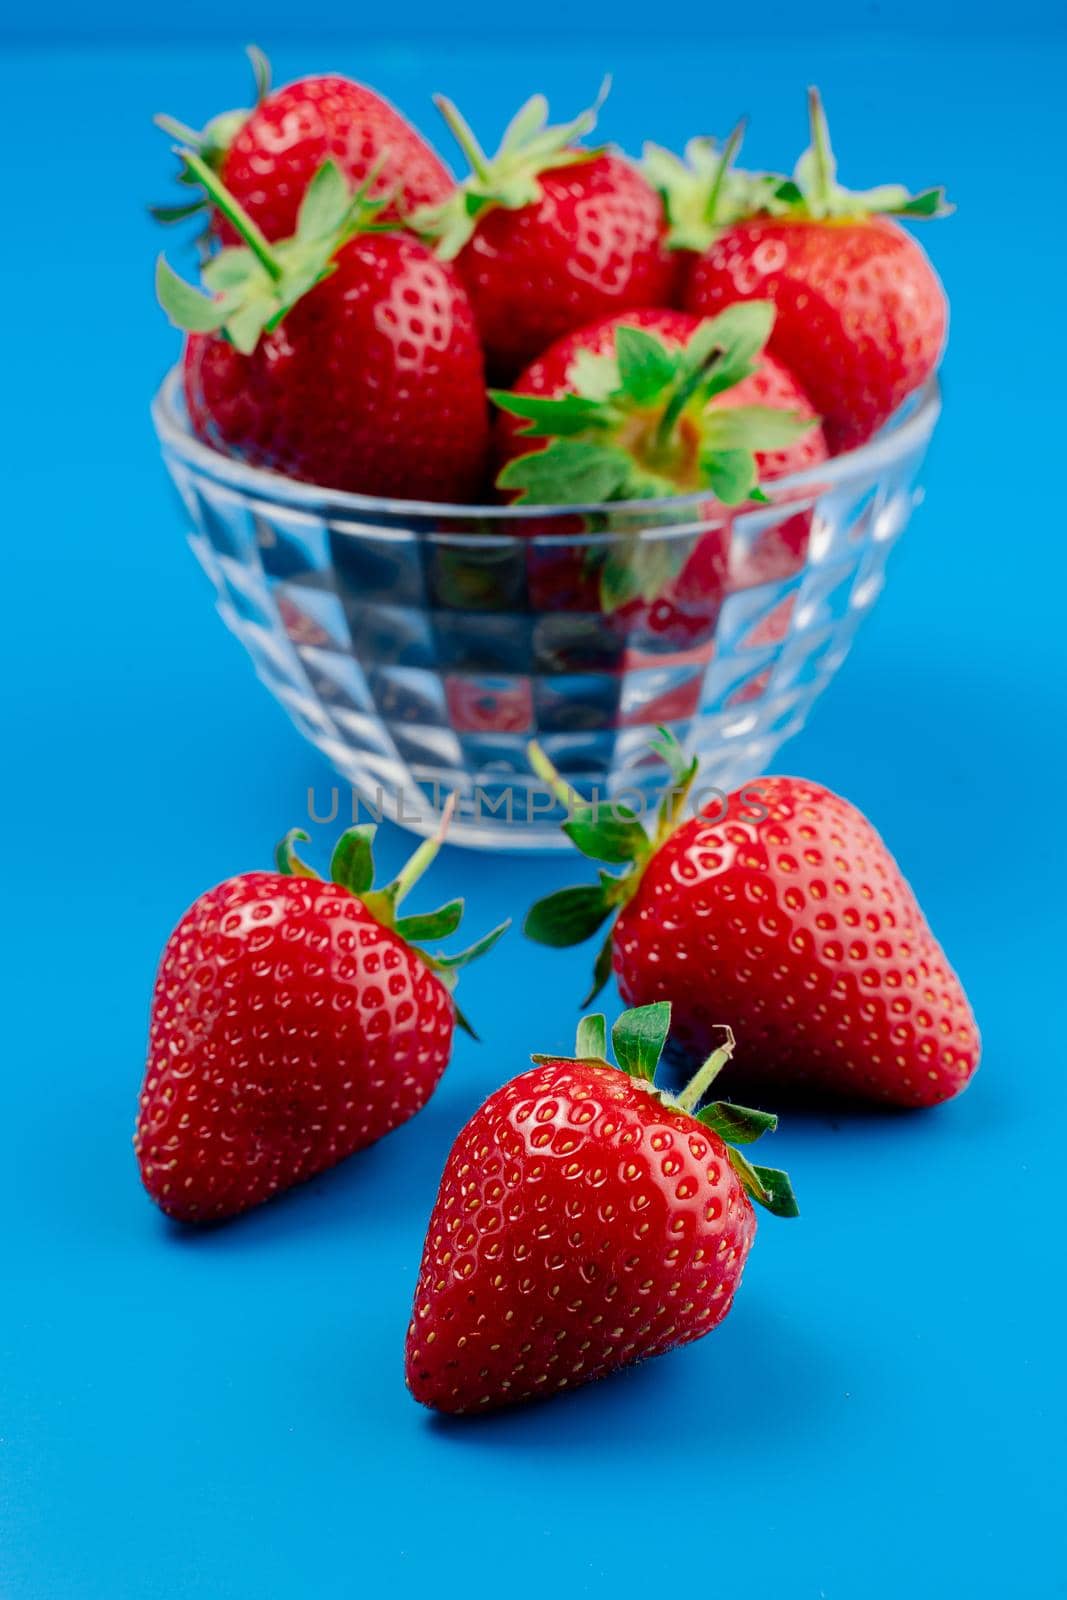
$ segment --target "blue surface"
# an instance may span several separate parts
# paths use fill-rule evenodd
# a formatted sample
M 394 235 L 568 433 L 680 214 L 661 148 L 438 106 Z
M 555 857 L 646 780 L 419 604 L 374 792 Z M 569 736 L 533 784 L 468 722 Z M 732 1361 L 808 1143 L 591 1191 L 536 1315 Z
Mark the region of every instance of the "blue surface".
M 650 10 L 641 0 L 614 0 L 608 25 L 600 8 L 575 6 L 572 0 L 540 0 L 536 9 L 501 5 L 498 0 L 405 0 L 401 8 L 365 5 L 356 17 L 333 0 L 305 0 L 296 8 L 287 0 L 182 0 L 182 4 L 147 6 L 140 0 L 103 0 L 89 7 L 77 0 L 51 0 L 43 6 L 12 0 L 0 19 L 0 37 L 48 43 L 59 37 L 94 44 L 208 39 L 242 44 L 250 37 L 277 45 L 286 40 L 302 46 L 310 38 L 358 38 L 349 53 L 351 60 L 378 58 L 378 40 L 403 38 L 416 53 L 438 56 L 444 42 L 460 40 L 477 48 L 486 38 L 512 40 L 525 56 L 532 38 L 564 47 L 577 37 L 594 41 L 620 37 L 640 41 L 643 53 L 649 42 Z M 914 36 L 960 39 L 961 35 L 1001 36 L 1008 15 L 1012 30 L 1048 31 L 1067 28 L 1067 15 L 1058 0 L 999 0 L 939 0 L 826 0 L 801 8 L 792 0 L 761 0 L 757 17 L 744 5 L 691 6 L 667 20 L 668 43 L 714 42 L 759 34 L 763 38 L 834 39 L 844 34 L 870 38 L 906 28 Z M 717 54 L 707 62 L 717 82 L 718 78 Z
M 416 112 L 432 87 L 448 87 L 491 134 L 522 93 L 544 85 L 566 112 L 585 102 L 607 64 L 617 70 L 607 134 L 667 142 L 751 108 L 753 159 L 776 159 L 800 143 L 804 82 L 824 87 L 848 180 L 948 181 L 960 214 L 927 236 L 954 299 L 946 409 L 926 475 L 928 499 L 892 560 L 887 592 L 784 766 L 828 782 L 867 810 L 887 836 L 971 992 L 987 1043 L 983 1071 L 963 1099 L 925 1116 L 789 1117 L 775 1143 L 804 1206 L 799 1223 L 762 1222 L 742 1293 L 725 1326 L 700 1345 L 549 1406 L 471 1426 L 436 1423 L 405 1395 L 400 1354 L 424 1227 L 450 1138 L 479 1100 L 535 1050 L 569 1044 L 584 963 L 529 947 L 516 935 L 462 983 L 485 1044 L 461 1042 L 437 1097 L 416 1121 L 332 1175 L 228 1228 L 197 1237 L 171 1228 L 142 1196 L 129 1146 L 154 964 L 167 931 L 196 892 L 235 870 L 259 866 L 329 772 L 288 726 L 213 615 L 150 437 L 146 400 L 175 346 L 150 297 L 154 237 L 138 208 L 164 188 L 165 158 L 146 121 L 161 106 L 194 120 L 235 99 L 242 65 L 221 49 L 7 55 L 0 81 L 8 127 L 24 130 L 4 199 L 20 240 L 0 257 L 5 310 L 4 606 L 7 852 L 0 1175 L 6 1306 L 0 1322 L 0 1593 L 4 1600 L 336 1600 L 385 1582 L 400 1596 L 689 1593 L 806 1600 L 1063 1595 L 1063 1252 L 1061 1239 L 1063 626 L 1061 278 L 1066 232 L 1058 182 L 1064 51 L 1057 41 L 933 44 L 905 37 L 875 43 L 743 44 L 658 58 L 641 46 L 437 50 L 432 66 L 409 47 L 363 46 L 277 53 L 281 74 L 334 65 L 360 71 Z M 486 928 L 574 865 L 484 860 L 451 848 L 438 864 L 433 904 L 466 889 L 472 930 Z M 397 865 L 409 843 L 387 829 L 382 856 Z

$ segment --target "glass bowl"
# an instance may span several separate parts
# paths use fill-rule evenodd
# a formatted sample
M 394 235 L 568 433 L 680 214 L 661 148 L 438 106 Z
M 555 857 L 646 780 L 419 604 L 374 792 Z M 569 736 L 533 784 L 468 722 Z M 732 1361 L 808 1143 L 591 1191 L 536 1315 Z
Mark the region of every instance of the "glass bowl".
M 535 737 L 566 780 L 585 794 L 645 812 L 663 789 L 664 769 L 648 750 L 656 726 L 663 723 L 701 760 L 701 791 L 733 789 L 765 770 L 847 655 L 853 633 L 882 588 L 886 558 L 918 498 L 915 482 L 941 403 L 933 381 L 866 446 L 768 486 L 773 503 L 732 511 L 704 495 L 578 508 L 459 506 L 379 499 L 324 489 L 245 465 L 196 440 L 184 414 L 179 373 L 172 370 L 157 395 L 152 412 L 166 464 L 190 516 L 192 547 L 216 589 L 218 614 L 249 652 L 259 676 L 299 729 L 330 761 L 343 783 L 308 794 L 312 821 L 389 819 L 421 833 L 433 831 L 449 793 L 458 793 L 450 839 L 480 847 L 534 850 L 569 848 L 558 828 L 563 812 L 529 765 L 527 745 Z

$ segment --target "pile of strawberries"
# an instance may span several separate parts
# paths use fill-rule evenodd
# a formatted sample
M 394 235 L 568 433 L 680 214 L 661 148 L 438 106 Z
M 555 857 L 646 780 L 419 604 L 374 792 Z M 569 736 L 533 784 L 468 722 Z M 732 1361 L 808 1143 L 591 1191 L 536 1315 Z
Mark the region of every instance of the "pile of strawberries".
M 161 117 L 177 141 L 188 203 L 157 209 L 165 221 L 206 213 L 201 289 L 185 283 L 160 259 L 157 292 L 171 320 L 187 332 L 183 375 L 190 422 L 200 439 L 253 464 L 334 489 L 433 502 L 515 501 L 578 505 L 703 491 L 729 505 L 760 497 L 759 484 L 864 443 L 933 372 L 945 338 L 946 307 L 939 281 L 920 247 L 896 219 L 933 217 L 947 210 L 939 189 L 913 196 L 896 184 L 856 193 L 839 185 L 819 96 L 810 93 L 811 142 L 790 176 L 737 168 L 741 128 L 723 143 L 696 138 L 682 159 L 649 145 L 640 164 L 609 148 L 584 146 L 599 107 L 555 128 L 539 95 L 519 110 L 491 158 L 449 100 L 436 101 L 471 168 L 459 183 L 421 135 L 375 91 L 339 75 L 307 77 L 271 93 L 265 60 L 256 51 L 257 106 L 215 117 L 200 133 Z
M 979 1063 L 979 1032 L 961 986 L 882 839 L 854 807 L 813 782 L 769 777 L 684 817 L 697 770 L 665 730 L 656 744 L 669 778 L 653 830 L 623 808 L 584 804 L 532 746 L 531 763 L 569 805 L 565 832 L 584 855 L 603 864 L 595 882 L 562 889 L 530 909 L 527 935 L 562 948 L 610 926 L 596 963 L 594 993 L 613 972 L 628 1009 L 612 1028 L 613 1066 L 602 1014 L 581 1021 L 573 1057 L 538 1055 L 475 1110 L 449 1152 L 425 1242 L 405 1351 L 408 1388 L 425 1405 L 461 1415 L 546 1397 L 703 1336 L 729 1311 L 756 1229 L 754 1204 L 787 1218 L 798 1210 L 787 1174 L 751 1162 L 745 1149 L 777 1124 L 759 1104 L 768 1092 L 816 1100 L 827 1095 L 920 1109 L 947 1100 L 965 1088 Z M 371 825 L 342 834 L 325 881 L 296 854 L 297 832 L 279 846 L 277 871 L 240 874 L 201 896 L 183 916 L 164 951 L 153 998 L 148 1057 L 135 1141 L 144 1186 L 163 1210 L 186 1224 L 226 1220 L 333 1166 L 408 1121 L 431 1096 L 450 1058 L 454 1025 L 468 1027 L 452 993 L 460 968 L 495 945 L 506 924 L 457 956 L 426 948 L 458 929 L 463 901 L 407 915 L 400 906 L 438 850 L 441 836 L 423 843 L 391 884 L 374 888 Z M 684 1073 L 680 1090 L 656 1082 L 663 1050 Z M 711 1097 L 721 1084 L 744 1092 L 757 1106 Z

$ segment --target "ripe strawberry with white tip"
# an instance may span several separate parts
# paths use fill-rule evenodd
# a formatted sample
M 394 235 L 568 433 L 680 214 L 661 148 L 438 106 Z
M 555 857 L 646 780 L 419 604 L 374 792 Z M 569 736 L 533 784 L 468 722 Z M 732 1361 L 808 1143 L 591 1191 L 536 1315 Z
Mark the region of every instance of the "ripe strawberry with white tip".
M 777 1126 L 773 1115 L 719 1101 L 700 1106 L 734 1047 L 732 1032 L 676 1097 L 655 1087 L 655 1073 L 670 1024 L 671 1005 L 659 1003 L 620 1015 L 611 1032 L 618 1066 L 608 1062 L 605 1017 L 586 1017 L 579 1027 L 574 1058 L 534 1055 L 534 1066 L 497 1090 L 460 1132 L 449 1154 L 427 1234 L 406 1347 L 406 1379 L 414 1398 L 442 1412 L 470 1415 L 552 1396 L 701 1337 L 721 1322 L 730 1309 L 755 1232 L 754 1201 L 783 1217 L 798 1214 L 787 1174 L 751 1164 L 738 1148 Z
M 332 854 L 330 881 L 324 881 L 295 854 L 294 841 L 307 836 L 295 829 L 278 848 L 277 873 L 255 872 L 232 878 L 200 897 L 181 918 L 163 953 L 153 996 L 148 1057 L 134 1144 L 143 1182 L 160 1209 L 184 1222 L 212 1222 L 233 1216 L 328 1168 L 396 1128 L 419 1110 L 431 1095 L 450 1057 L 455 1020 L 467 1027 L 450 993 L 459 969 L 494 945 L 507 923 L 458 956 L 426 952 L 421 943 L 453 934 L 463 914 L 461 899 L 428 914 L 400 915 L 400 904 L 437 853 L 442 835 L 424 842 L 390 885 L 373 890 L 372 825 L 344 832 Z
M 746 1041 L 744 1055 L 725 1076 L 751 1093 L 769 1086 L 916 1107 L 934 1105 L 962 1092 L 979 1065 L 980 1039 L 967 998 L 902 874 L 876 831 L 854 806 L 817 784 L 789 777 L 762 777 L 682 821 L 698 769 L 665 729 L 656 748 L 668 765 L 672 780 L 651 836 L 632 811 L 580 803 L 535 745 L 530 760 L 572 813 L 563 830 L 586 856 L 624 870 L 602 870 L 597 884 L 568 887 L 535 904 L 524 930 L 538 942 L 561 947 L 581 942 L 609 922 L 612 926 L 596 960 L 593 994 L 615 973 L 623 1000 L 640 1005 L 670 997 L 673 1007 L 672 1049 L 692 1061 L 709 1049 L 717 1020 L 726 1016 Z

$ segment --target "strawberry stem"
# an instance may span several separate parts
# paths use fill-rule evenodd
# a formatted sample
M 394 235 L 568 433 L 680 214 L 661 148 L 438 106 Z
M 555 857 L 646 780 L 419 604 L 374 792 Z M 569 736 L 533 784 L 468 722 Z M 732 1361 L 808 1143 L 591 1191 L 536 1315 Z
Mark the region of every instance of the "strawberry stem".
M 494 180 L 491 164 L 470 126 L 457 107 L 448 97 L 438 94 L 433 97 L 434 103 L 467 159 L 474 174 L 486 187 L 491 187 Z
M 675 831 L 696 777 L 698 769 L 697 761 L 693 761 L 690 765 L 687 775 L 681 782 L 674 785 L 665 797 L 660 810 L 653 847 L 657 847 L 662 843 Z
M 716 1077 L 732 1056 L 735 1046 L 735 1039 L 731 1028 L 727 1024 L 721 1025 L 726 1037 L 723 1045 L 710 1056 L 677 1097 L 677 1104 L 683 1111 L 693 1112 L 704 1097 Z
M 536 775 L 549 786 L 559 802 L 568 812 L 573 811 L 576 804 L 581 803 L 581 796 L 569 786 L 551 762 L 537 741 L 531 741 L 527 747 L 528 758 Z
M 813 196 L 817 209 L 816 214 L 827 215 L 830 209 L 835 179 L 835 168 L 827 121 L 818 89 L 809 86 L 808 95 L 809 117 L 811 136 L 811 149 L 814 160 L 815 179 Z
M 436 834 L 422 842 L 392 882 L 380 893 L 388 898 L 393 907 L 398 906 L 426 871 L 438 854 L 448 831 L 457 803 L 458 795 L 454 790 L 445 804 Z
M 216 207 L 233 226 L 274 282 L 281 281 L 283 270 L 269 243 L 256 224 L 208 165 L 194 151 L 182 149 L 178 152 L 188 171 L 205 190 Z
M 705 382 L 711 369 L 719 362 L 723 353 L 722 349 L 716 346 L 675 391 L 663 413 L 656 428 L 655 441 L 657 450 L 666 451 L 671 435 L 686 407 Z
M 252 42 L 244 48 L 252 71 L 257 105 L 261 104 L 270 92 L 272 75 L 269 59 L 261 48 Z
M 726 178 L 742 143 L 746 127 L 747 119 L 741 118 L 734 128 L 725 145 L 706 200 L 704 219 L 709 225 L 716 224 L 719 200 Z
M 153 122 L 158 128 L 169 136 L 195 149 L 199 147 L 202 141 L 201 133 L 180 121 L 165 114 L 157 114 L 152 118 Z

